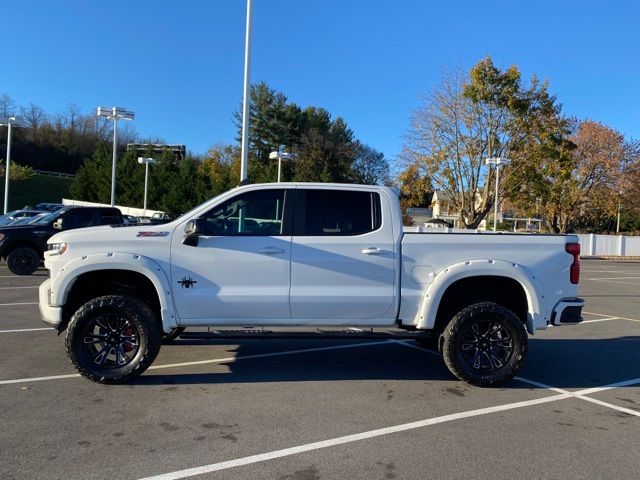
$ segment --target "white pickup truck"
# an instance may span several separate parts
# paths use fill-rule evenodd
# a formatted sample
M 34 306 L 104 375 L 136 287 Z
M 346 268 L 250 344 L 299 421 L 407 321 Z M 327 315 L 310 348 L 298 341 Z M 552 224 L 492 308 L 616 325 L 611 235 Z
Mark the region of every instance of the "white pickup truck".
M 246 185 L 225 192 L 167 224 L 151 226 L 107 226 L 60 232 L 50 239 L 44 262 L 51 275 L 39 288 L 41 318 L 60 332 L 66 330 L 66 350 L 81 375 L 102 383 L 125 382 L 142 373 L 156 358 L 164 337 L 173 337 L 188 326 L 277 328 L 306 326 L 327 331 L 334 326 L 372 332 L 392 328 L 440 351 L 450 371 L 460 379 L 478 386 L 495 386 L 512 379 L 527 354 L 527 335 L 548 326 L 579 323 L 584 300 L 577 298 L 579 275 L 579 243 L 575 236 L 405 231 L 397 193 L 386 187 L 335 184 L 283 183 Z

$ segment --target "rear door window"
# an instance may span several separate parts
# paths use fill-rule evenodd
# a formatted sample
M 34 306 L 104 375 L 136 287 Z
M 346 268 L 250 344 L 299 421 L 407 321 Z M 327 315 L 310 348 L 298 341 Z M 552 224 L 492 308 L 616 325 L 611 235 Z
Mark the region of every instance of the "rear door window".
M 312 189 L 298 189 L 296 199 L 296 208 L 294 220 L 294 235 L 315 236 L 355 236 L 375 231 L 381 227 L 380 200 L 379 194 L 374 192 Z
M 64 230 L 87 227 L 92 225 L 92 221 L 93 211 L 90 209 L 84 209 L 80 210 L 74 210 L 70 211 L 64 215 Z
M 119 212 L 111 210 L 101 210 L 100 213 L 100 225 L 108 225 L 124 223 L 121 215 Z

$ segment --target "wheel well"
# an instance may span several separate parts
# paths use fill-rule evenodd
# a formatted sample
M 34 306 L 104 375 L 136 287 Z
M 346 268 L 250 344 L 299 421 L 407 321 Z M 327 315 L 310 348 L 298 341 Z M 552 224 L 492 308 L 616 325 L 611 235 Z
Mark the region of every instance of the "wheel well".
M 127 270 L 98 270 L 79 275 L 75 280 L 68 294 L 63 310 L 63 316 L 59 331 L 63 331 L 71 318 L 78 308 L 89 300 L 100 296 L 114 294 L 128 294 L 146 303 L 156 315 L 157 322 L 161 322 L 160 309 L 160 301 L 155 287 L 151 280 L 143 274 Z
M 455 314 L 465 307 L 475 303 L 488 301 L 497 303 L 513 311 L 523 323 L 527 322 L 528 303 L 526 293 L 522 285 L 512 278 L 500 276 L 475 276 L 459 280 L 451 284 L 442 296 L 437 312 L 434 330 L 441 333 Z
M 33 249 L 39 256 L 42 260 L 43 254 L 41 248 L 34 243 L 27 240 L 18 240 L 8 245 L 8 246 L 2 254 L 2 258 L 6 259 L 11 252 L 17 248 L 22 247 L 28 247 Z

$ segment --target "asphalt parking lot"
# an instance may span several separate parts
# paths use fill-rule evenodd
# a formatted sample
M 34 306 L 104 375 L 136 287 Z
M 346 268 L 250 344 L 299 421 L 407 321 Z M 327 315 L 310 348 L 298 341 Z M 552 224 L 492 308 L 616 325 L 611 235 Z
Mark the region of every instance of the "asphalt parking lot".
M 529 357 L 517 380 L 500 389 L 478 389 L 455 380 L 437 356 L 409 342 L 378 340 L 307 340 L 179 341 L 163 347 L 153 367 L 132 385 L 102 386 L 77 377 L 64 352 L 63 338 L 39 322 L 36 287 L 47 277 L 44 269 L 29 277 L 15 277 L 0 263 L 0 479 L 47 478 L 86 479 L 187 478 L 315 480 L 319 479 L 532 478 L 638 478 L 640 457 L 640 263 L 583 260 L 581 294 L 587 301 L 585 323 L 575 327 L 552 327 L 530 338 Z

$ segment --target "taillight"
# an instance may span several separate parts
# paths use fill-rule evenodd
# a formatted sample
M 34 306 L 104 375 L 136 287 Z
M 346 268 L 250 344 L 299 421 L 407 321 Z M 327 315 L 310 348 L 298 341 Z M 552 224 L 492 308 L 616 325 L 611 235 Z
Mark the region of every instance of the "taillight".
M 580 275 L 580 243 L 567 243 L 566 246 L 566 251 L 573 256 L 573 262 L 570 268 L 570 282 L 573 284 L 578 284 Z

